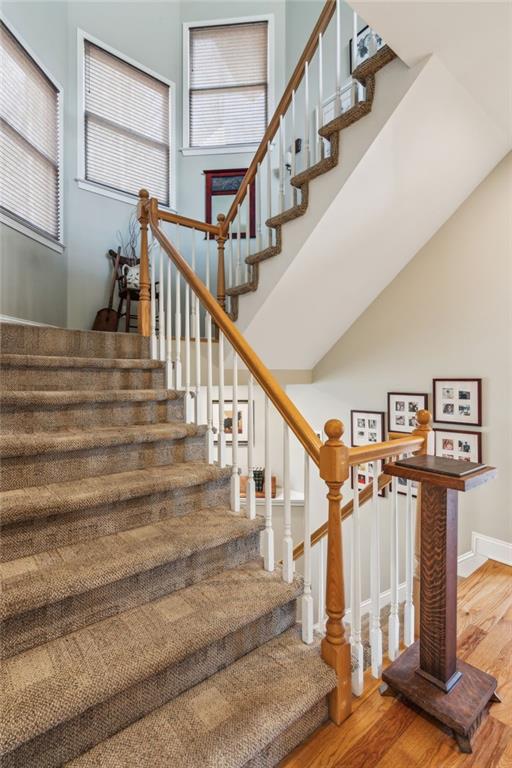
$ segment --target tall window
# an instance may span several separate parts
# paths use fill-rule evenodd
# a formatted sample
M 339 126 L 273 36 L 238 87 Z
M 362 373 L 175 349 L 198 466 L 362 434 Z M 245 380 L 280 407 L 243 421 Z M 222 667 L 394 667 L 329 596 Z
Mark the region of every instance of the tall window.
M 0 139 L 1 143 L 0 164 L 0 207 L 3 212 L 20 223 L 57 242 L 60 237 L 60 186 L 59 125 L 60 93 L 58 88 L 17 40 L 4 23 L 0 23 Z
M 164 205 L 170 205 L 170 84 L 152 75 L 85 38 L 84 45 L 84 179 L 120 192 L 136 195 L 143 186 Z
M 189 146 L 198 148 L 258 144 L 266 128 L 267 120 L 268 74 L 268 21 L 258 21 L 212 26 L 191 26 L 188 30 L 189 39 L 188 70 L 188 134 Z

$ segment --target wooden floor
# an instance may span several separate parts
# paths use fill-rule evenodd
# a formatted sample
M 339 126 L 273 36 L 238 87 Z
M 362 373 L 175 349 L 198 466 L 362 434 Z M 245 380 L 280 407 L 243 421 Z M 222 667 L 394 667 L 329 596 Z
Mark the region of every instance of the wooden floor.
M 512 768 L 512 567 L 488 560 L 484 565 L 458 585 L 458 657 L 495 676 L 498 681 L 498 691 L 503 703 L 494 704 L 473 741 L 473 755 L 461 754 L 452 738 L 423 717 L 395 699 L 379 696 L 378 683 L 368 675 L 365 696 L 353 700 L 353 715 L 338 728 L 331 723 L 326 724 L 281 763 L 281 768 L 413 768 Z

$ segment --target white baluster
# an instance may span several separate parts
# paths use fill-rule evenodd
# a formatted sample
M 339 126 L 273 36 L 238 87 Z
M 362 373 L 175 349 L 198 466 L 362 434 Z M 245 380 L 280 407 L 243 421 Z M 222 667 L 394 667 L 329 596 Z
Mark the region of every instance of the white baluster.
M 164 278 L 164 266 L 163 261 L 164 257 L 164 253 L 161 247 L 159 247 L 159 332 L 158 337 L 159 341 L 158 348 L 158 356 L 161 362 L 165 361 L 166 357 L 165 332 L 165 301 Z
M 181 351 L 181 283 L 179 270 L 177 268 L 175 271 L 176 278 L 175 287 L 175 304 L 176 308 L 175 321 L 175 386 L 179 391 L 182 387 L 182 374 Z M 176 232 L 177 251 L 181 253 L 181 232 L 180 225 L 177 225 Z
M 399 609 L 398 596 L 399 582 L 398 559 L 398 504 L 397 479 L 393 476 L 391 488 L 391 509 L 390 532 L 390 586 L 391 598 L 388 633 L 388 655 L 391 662 L 397 657 L 399 650 Z
M 267 212 L 268 214 L 267 219 L 272 218 L 272 172 L 271 149 L 271 145 L 269 141 L 267 144 Z M 272 229 L 268 226 L 268 247 L 272 247 Z
M 304 135 L 305 153 L 304 157 L 305 169 L 309 168 L 310 162 L 310 124 L 309 101 L 309 65 L 307 61 L 305 64 L 304 77 L 305 114 L 305 122 L 304 129 L 305 133 Z
M 234 256 L 233 252 L 232 229 L 232 222 L 230 222 L 228 226 L 228 265 L 228 283 L 231 288 L 235 285 L 234 280 L 235 271 L 234 268 Z
M 218 390 L 219 408 L 219 422 L 218 445 L 218 463 L 219 467 L 224 467 L 226 463 L 225 454 L 224 410 L 224 337 L 219 328 L 218 337 L 218 364 L 219 370 L 218 374 L 219 378 Z
M 358 464 L 352 468 L 354 489 L 352 523 L 351 572 L 351 635 L 350 639 L 353 663 L 352 682 L 352 691 L 357 697 L 363 693 L 363 681 L 364 665 L 363 648 L 361 640 L 361 562 L 360 539 L 360 519 L 358 479 Z
M 316 162 L 320 161 L 322 156 L 322 139 L 319 134 L 320 124 L 320 111 L 317 105 L 314 111 L 315 137 L 316 137 L 315 146 L 315 158 Z
M 272 526 L 272 491 L 271 446 L 270 423 L 270 402 L 268 396 L 265 394 L 265 465 L 264 469 L 265 475 L 264 483 L 265 493 L 265 528 L 262 534 L 262 554 L 264 561 L 264 567 L 266 571 L 274 571 L 274 532 Z
M 186 422 L 191 421 L 190 409 L 191 387 L 191 370 L 190 317 L 190 285 L 185 281 L 185 337 L 184 342 L 185 346 L 184 350 L 185 374 L 185 406 Z
M 193 311 L 192 315 L 194 324 L 193 325 L 195 356 L 195 376 L 194 399 L 194 411 L 195 423 L 199 425 L 200 415 L 201 370 L 201 340 L 200 317 L 200 307 L 199 300 L 193 292 L 192 296 L 193 306 Z M 193 270 L 196 271 L 196 231 L 194 227 L 193 231 Z
M 318 571 L 319 575 L 318 580 L 318 605 L 317 616 L 318 630 L 323 633 L 325 629 L 325 621 L 326 613 L 325 609 L 326 601 L 326 570 L 327 548 L 327 538 L 326 536 L 321 539 L 319 544 Z
M 282 577 L 285 582 L 290 583 L 293 581 L 293 543 L 291 525 L 291 501 L 290 478 L 290 432 L 287 424 L 283 422 L 283 495 L 284 499 L 283 508 L 284 529 L 283 542 L 283 564 Z
M 248 468 L 248 476 L 246 492 L 246 511 L 248 519 L 254 519 L 256 516 L 256 494 L 254 476 L 254 390 L 254 379 L 250 372 L 248 375 L 248 448 L 247 452 Z
M 261 163 L 258 163 L 256 178 L 256 254 L 261 250 L 262 246 L 262 197 L 261 188 L 262 184 L 261 167 Z
M 240 477 L 239 472 L 238 439 L 238 355 L 233 351 L 233 374 L 232 397 L 232 465 L 231 488 L 231 508 L 233 512 L 240 512 Z
M 248 280 L 249 266 L 246 259 L 250 256 L 250 244 L 251 240 L 250 235 L 250 193 L 251 195 L 250 188 L 246 194 L 247 217 L 246 234 L 246 238 L 245 242 L 246 246 L 246 257 L 244 260 L 244 279 L 246 283 Z
M 320 32 L 318 42 L 318 61 L 319 59 L 318 72 L 319 77 L 318 84 L 318 124 L 319 122 L 318 128 L 323 127 L 323 100 L 324 102 L 323 93 L 323 36 Z M 317 133 L 319 144 L 319 151 L 320 159 L 322 159 L 324 154 L 323 149 L 324 149 L 323 140 Z
M 172 351 L 172 266 L 171 259 L 167 257 L 166 293 L 166 312 L 165 316 L 166 320 L 166 386 L 168 389 L 172 388 L 173 376 Z
M 151 357 L 153 359 L 157 359 L 158 355 L 156 329 L 156 302 L 155 269 L 156 248 L 153 248 L 150 256 L 151 260 L 150 279 L 150 296 L 151 300 L 150 304 L 151 308 L 151 337 L 150 341 Z
M 303 565 L 304 569 L 304 583 L 303 594 L 301 602 L 302 624 L 302 639 L 304 643 L 311 644 L 313 641 L 313 624 L 314 620 L 313 616 L 314 608 L 311 586 L 312 577 L 311 574 L 311 520 L 310 477 L 310 461 L 309 456 L 306 451 L 304 454 L 304 561 Z
M 357 67 L 357 39 L 358 17 L 357 12 L 353 10 L 353 22 L 352 45 L 352 70 L 354 71 Z
M 284 156 L 284 116 L 280 114 L 279 129 L 279 155 L 278 160 L 279 164 L 278 168 L 279 176 L 279 207 L 280 213 L 283 213 L 285 206 L 285 172 L 284 163 L 285 159 Z
M 373 677 L 379 678 L 382 670 L 382 634 L 380 616 L 380 520 L 378 504 L 378 489 L 379 461 L 373 461 L 373 478 L 370 543 L 370 583 L 371 601 L 370 624 L 371 663 Z
M 340 0 L 336 0 L 336 82 L 335 105 L 335 118 L 341 113 L 341 48 L 342 44 L 341 37 L 341 4 Z
M 212 464 L 214 460 L 213 412 L 213 371 L 212 338 L 212 321 L 210 313 L 207 311 L 205 321 L 207 348 L 207 432 L 206 436 L 207 446 L 207 457 L 208 463 Z M 210 290 L 210 240 L 208 237 L 206 249 L 206 287 Z
M 414 518 L 412 488 L 412 481 L 407 480 L 406 507 L 405 534 L 405 546 L 406 562 L 405 567 L 406 589 L 406 595 L 404 611 L 404 644 L 407 646 L 413 645 L 414 641 L 415 609 L 413 599 L 413 582 L 414 560 Z
M 240 284 L 242 280 L 242 262 L 241 229 L 241 208 L 240 203 L 237 208 L 237 259 L 235 271 L 235 277 L 236 285 Z
M 296 174 L 296 94 L 295 89 L 292 90 L 291 109 L 291 178 L 293 179 Z M 294 207 L 297 203 L 297 190 L 294 186 L 292 195 Z

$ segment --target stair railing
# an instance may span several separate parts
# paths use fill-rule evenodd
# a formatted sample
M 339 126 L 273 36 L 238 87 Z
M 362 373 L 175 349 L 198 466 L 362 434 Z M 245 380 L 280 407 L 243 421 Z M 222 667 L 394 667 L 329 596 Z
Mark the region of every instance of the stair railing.
M 337 163 L 339 117 L 357 113 L 366 94 L 365 64 L 360 64 L 357 41 L 358 31 L 364 23 L 356 12 L 352 11 L 351 50 L 352 72 L 347 81 L 342 81 L 342 58 L 346 56 L 342 24 L 342 0 L 326 0 L 322 10 L 227 213 L 218 215 L 216 225 L 169 212 L 162 212 L 161 220 L 180 228 L 182 233 L 182 250 L 191 262 L 191 255 L 184 246 L 187 233 L 206 235 L 208 246 L 210 238 L 217 243 L 216 289 L 217 299 L 221 307 L 228 310 L 233 319 L 237 319 L 239 295 L 257 287 L 260 263 L 281 251 L 281 224 L 302 214 L 307 206 L 309 180 Z M 149 334 L 150 320 L 149 275 L 141 271 L 139 327 Z M 377 52 L 377 36 L 369 31 L 369 56 Z M 389 49 L 385 46 L 380 48 L 378 56 L 389 55 Z
M 154 337 L 157 356 L 175 350 L 166 368 L 167 386 L 185 389 L 187 420 L 206 425 L 207 459 L 221 467 L 231 464 L 231 508 L 240 513 L 245 503 L 245 515 L 254 520 L 257 512 L 255 472 L 255 428 L 263 429 L 264 456 L 263 527 L 261 541 L 261 552 L 265 570 L 274 571 L 279 553 L 282 560 L 281 578 L 290 584 L 294 577 L 294 545 L 291 497 L 291 447 L 292 435 L 303 449 L 304 494 L 304 596 L 302 600 L 302 635 L 305 642 L 312 642 L 314 626 L 323 631 L 323 622 L 314 622 L 314 602 L 321 604 L 321 616 L 327 616 L 322 644 L 322 657 L 337 673 L 338 684 L 330 697 L 330 717 L 338 724 L 351 712 L 351 657 L 360 653 L 357 617 L 360 593 L 357 577 L 361 567 L 356 565 L 356 578 L 352 580 L 354 595 L 351 605 L 354 618 L 349 642 L 345 632 L 345 577 L 342 549 L 341 489 L 360 463 L 373 462 L 377 478 L 379 462 L 390 457 L 427 451 L 430 415 L 425 411 L 416 433 L 385 442 L 350 449 L 342 442 L 343 424 L 337 419 L 330 420 L 325 424 L 326 442 L 322 441 L 220 305 L 215 296 L 183 257 L 178 248 L 181 227 L 176 223 L 172 243 L 160 225 L 168 221 L 167 214 L 159 209 L 157 200 L 141 190 L 138 212 L 143 236 L 140 243 L 147 248 L 148 230 L 161 248 L 152 249 L 149 292 L 153 327 L 158 316 L 159 335 Z M 328 511 L 326 525 L 327 552 L 325 574 L 312 570 L 311 532 L 313 519 L 314 479 L 313 463 L 327 486 Z M 283 438 L 282 494 L 283 498 L 282 534 L 276 538 L 272 475 L 272 467 L 278 458 L 273 421 L 276 412 L 280 415 Z M 245 462 L 241 455 L 244 426 L 240 420 L 241 385 L 247 387 L 247 457 Z M 358 551 L 359 494 L 353 500 L 352 521 L 356 521 L 350 549 Z M 254 420 L 255 388 L 260 387 L 263 415 Z M 241 493 L 240 474 L 243 465 L 247 467 L 246 495 Z M 392 586 L 393 611 L 397 605 L 396 576 Z M 201 337 L 200 324 L 205 327 L 205 337 Z M 181 348 L 185 354 L 183 367 L 181 361 Z M 206 263 L 207 284 L 210 269 Z M 215 340 L 212 330 L 214 325 L 217 331 Z M 216 345 L 216 366 L 213 352 Z M 204 338 L 206 349 L 200 347 Z M 232 445 L 225 444 L 228 436 Z

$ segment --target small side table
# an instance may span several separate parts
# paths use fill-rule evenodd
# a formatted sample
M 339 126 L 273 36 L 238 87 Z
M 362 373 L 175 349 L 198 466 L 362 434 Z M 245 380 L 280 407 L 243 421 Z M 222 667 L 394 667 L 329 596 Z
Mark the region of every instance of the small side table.
M 491 702 L 500 700 L 496 693 L 497 682 L 494 677 L 456 658 L 457 588 L 457 535 L 458 493 L 468 491 L 494 478 L 497 472 L 494 468 L 481 466 L 468 474 L 454 474 L 462 469 L 460 461 L 429 456 L 417 456 L 399 463 L 386 464 L 383 469 L 385 473 L 421 483 L 421 550 L 420 573 L 420 639 L 408 648 L 383 672 L 384 694 L 398 694 L 445 726 L 450 728 L 462 752 L 472 752 L 471 740 Z

